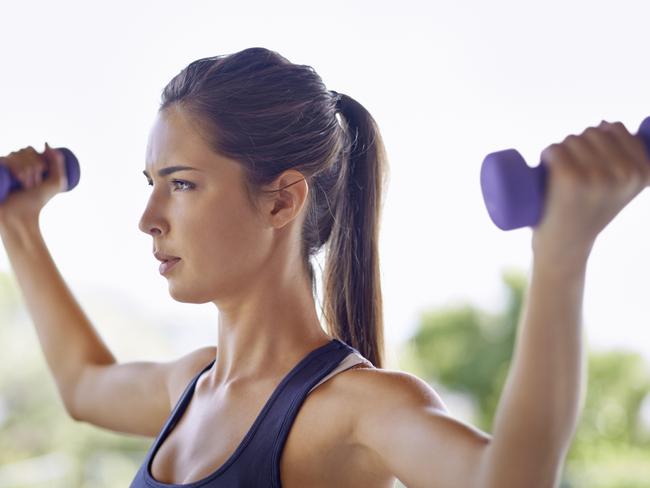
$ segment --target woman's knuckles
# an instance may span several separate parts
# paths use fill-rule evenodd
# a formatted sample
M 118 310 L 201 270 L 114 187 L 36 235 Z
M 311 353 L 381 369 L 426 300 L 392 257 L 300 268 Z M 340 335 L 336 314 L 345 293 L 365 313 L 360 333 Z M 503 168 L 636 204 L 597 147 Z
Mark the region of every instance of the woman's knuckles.
M 558 179 L 566 180 L 572 186 L 594 185 L 598 188 L 614 189 L 619 188 L 623 191 L 628 188 L 638 186 L 644 187 L 650 185 L 650 160 L 646 157 L 644 145 L 628 132 L 621 122 L 610 124 L 603 121 L 600 126 L 587 128 L 580 135 L 570 134 L 560 143 L 551 144 L 541 153 L 541 158 Z
M 21 183 L 25 187 L 33 187 L 43 181 L 43 174 L 47 169 L 47 164 L 43 161 L 42 156 L 37 153 L 33 148 L 29 147 L 16 152 L 12 152 L 8 156 L 4 157 L 2 162 L 8 167 L 10 171 Z

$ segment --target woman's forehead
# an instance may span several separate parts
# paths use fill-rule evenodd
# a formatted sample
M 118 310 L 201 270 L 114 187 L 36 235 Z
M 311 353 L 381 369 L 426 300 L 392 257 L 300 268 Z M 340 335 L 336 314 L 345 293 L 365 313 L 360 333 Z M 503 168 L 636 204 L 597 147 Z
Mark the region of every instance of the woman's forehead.
M 216 153 L 212 149 L 202 138 L 196 128 L 183 113 L 178 110 L 173 110 L 168 112 L 158 113 L 149 134 L 146 150 L 145 161 L 145 174 L 160 176 L 158 172 L 170 167 L 190 167 L 209 174 L 218 174 L 222 177 L 227 176 L 232 173 L 233 177 L 239 177 L 242 169 L 237 162 Z
M 210 149 L 201 138 L 194 127 L 189 122 L 177 109 L 172 111 L 158 112 L 155 119 L 148 136 L 146 162 L 152 162 L 163 158 L 163 156 L 172 152 L 183 153 L 199 153 L 209 152 Z

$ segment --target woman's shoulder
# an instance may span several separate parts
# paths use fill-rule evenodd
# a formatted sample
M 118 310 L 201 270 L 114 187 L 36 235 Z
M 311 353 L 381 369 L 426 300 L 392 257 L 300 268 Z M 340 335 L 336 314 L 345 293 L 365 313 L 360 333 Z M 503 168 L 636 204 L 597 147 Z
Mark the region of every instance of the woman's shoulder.
M 352 434 L 364 418 L 402 408 L 418 408 L 423 406 L 436 409 L 447 414 L 447 409 L 440 396 L 430 384 L 412 373 L 376 367 L 362 363 L 343 372 L 332 384 L 332 398 L 344 405 L 351 427 Z
M 350 374 L 341 375 L 338 385 L 344 395 L 354 397 L 362 403 L 373 402 L 394 402 L 396 395 L 406 401 L 422 400 L 428 403 L 439 404 L 441 409 L 445 409 L 441 398 L 431 385 L 424 380 L 409 372 L 374 367 L 369 363 L 361 363 L 351 368 Z

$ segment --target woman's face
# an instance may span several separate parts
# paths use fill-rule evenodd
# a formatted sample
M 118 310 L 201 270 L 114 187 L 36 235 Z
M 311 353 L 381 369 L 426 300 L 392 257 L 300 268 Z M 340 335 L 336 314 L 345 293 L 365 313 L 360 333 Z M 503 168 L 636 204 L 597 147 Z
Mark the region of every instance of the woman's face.
M 180 261 L 165 276 L 169 283 L 170 293 L 176 301 L 191 303 L 206 303 L 230 295 L 252 280 L 263 264 L 271 247 L 273 227 L 264 221 L 247 200 L 243 184 L 243 170 L 237 162 L 215 154 L 200 137 L 191 122 L 179 108 L 171 108 L 158 113 L 149 136 L 146 152 L 146 177 L 153 188 L 147 205 L 139 223 L 139 229 L 153 237 L 153 249 L 164 254 L 180 257 Z M 161 176 L 159 172 L 173 166 L 191 167 L 196 170 L 184 170 Z

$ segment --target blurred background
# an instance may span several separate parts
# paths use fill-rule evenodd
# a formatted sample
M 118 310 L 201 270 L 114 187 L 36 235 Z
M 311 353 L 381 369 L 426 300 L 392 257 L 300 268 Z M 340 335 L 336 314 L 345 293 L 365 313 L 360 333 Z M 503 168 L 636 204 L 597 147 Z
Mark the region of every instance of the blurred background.
M 480 192 L 479 173 L 483 158 L 491 152 L 515 147 L 535 167 L 544 148 L 603 120 L 623 122 L 633 134 L 650 111 L 650 66 L 646 60 L 648 3 L 640 1 L 415 1 L 245 2 L 184 1 L 91 2 L 63 1 L 0 2 L 0 156 L 30 145 L 41 153 L 46 140 L 52 147 L 69 147 L 81 161 L 81 181 L 74 191 L 57 195 L 42 212 L 41 228 L 58 267 L 86 314 L 119 361 L 169 360 L 216 341 L 218 313 L 214 306 L 174 302 L 151 254 L 153 241 L 136 227 L 151 191 L 143 174 L 146 143 L 164 85 L 192 60 L 259 46 L 275 50 L 295 63 L 313 66 L 329 89 L 348 94 L 366 107 L 379 124 L 389 156 L 390 178 L 381 224 L 380 249 L 388 369 L 406 370 L 426 380 L 441 396 L 453 416 L 489 432 L 509 366 L 518 322 L 531 271 L 531 228 L 502 232 L 490 221 Z M 650 230 L 644 226 L 650 213 L 650 192 L 645 191 L 629 204 L 600 235 L 589 259 L 583 313 L 588 359 L 587 399 L 563 472 L 562 487 L 648 487 L 650 478 L 650 311 L 648 306 Z M 154 439 L 116 433 L 70 419 L 65 413 L 4 250 L 0 247 L 0 487 L 125 487 L 130 483 Z

